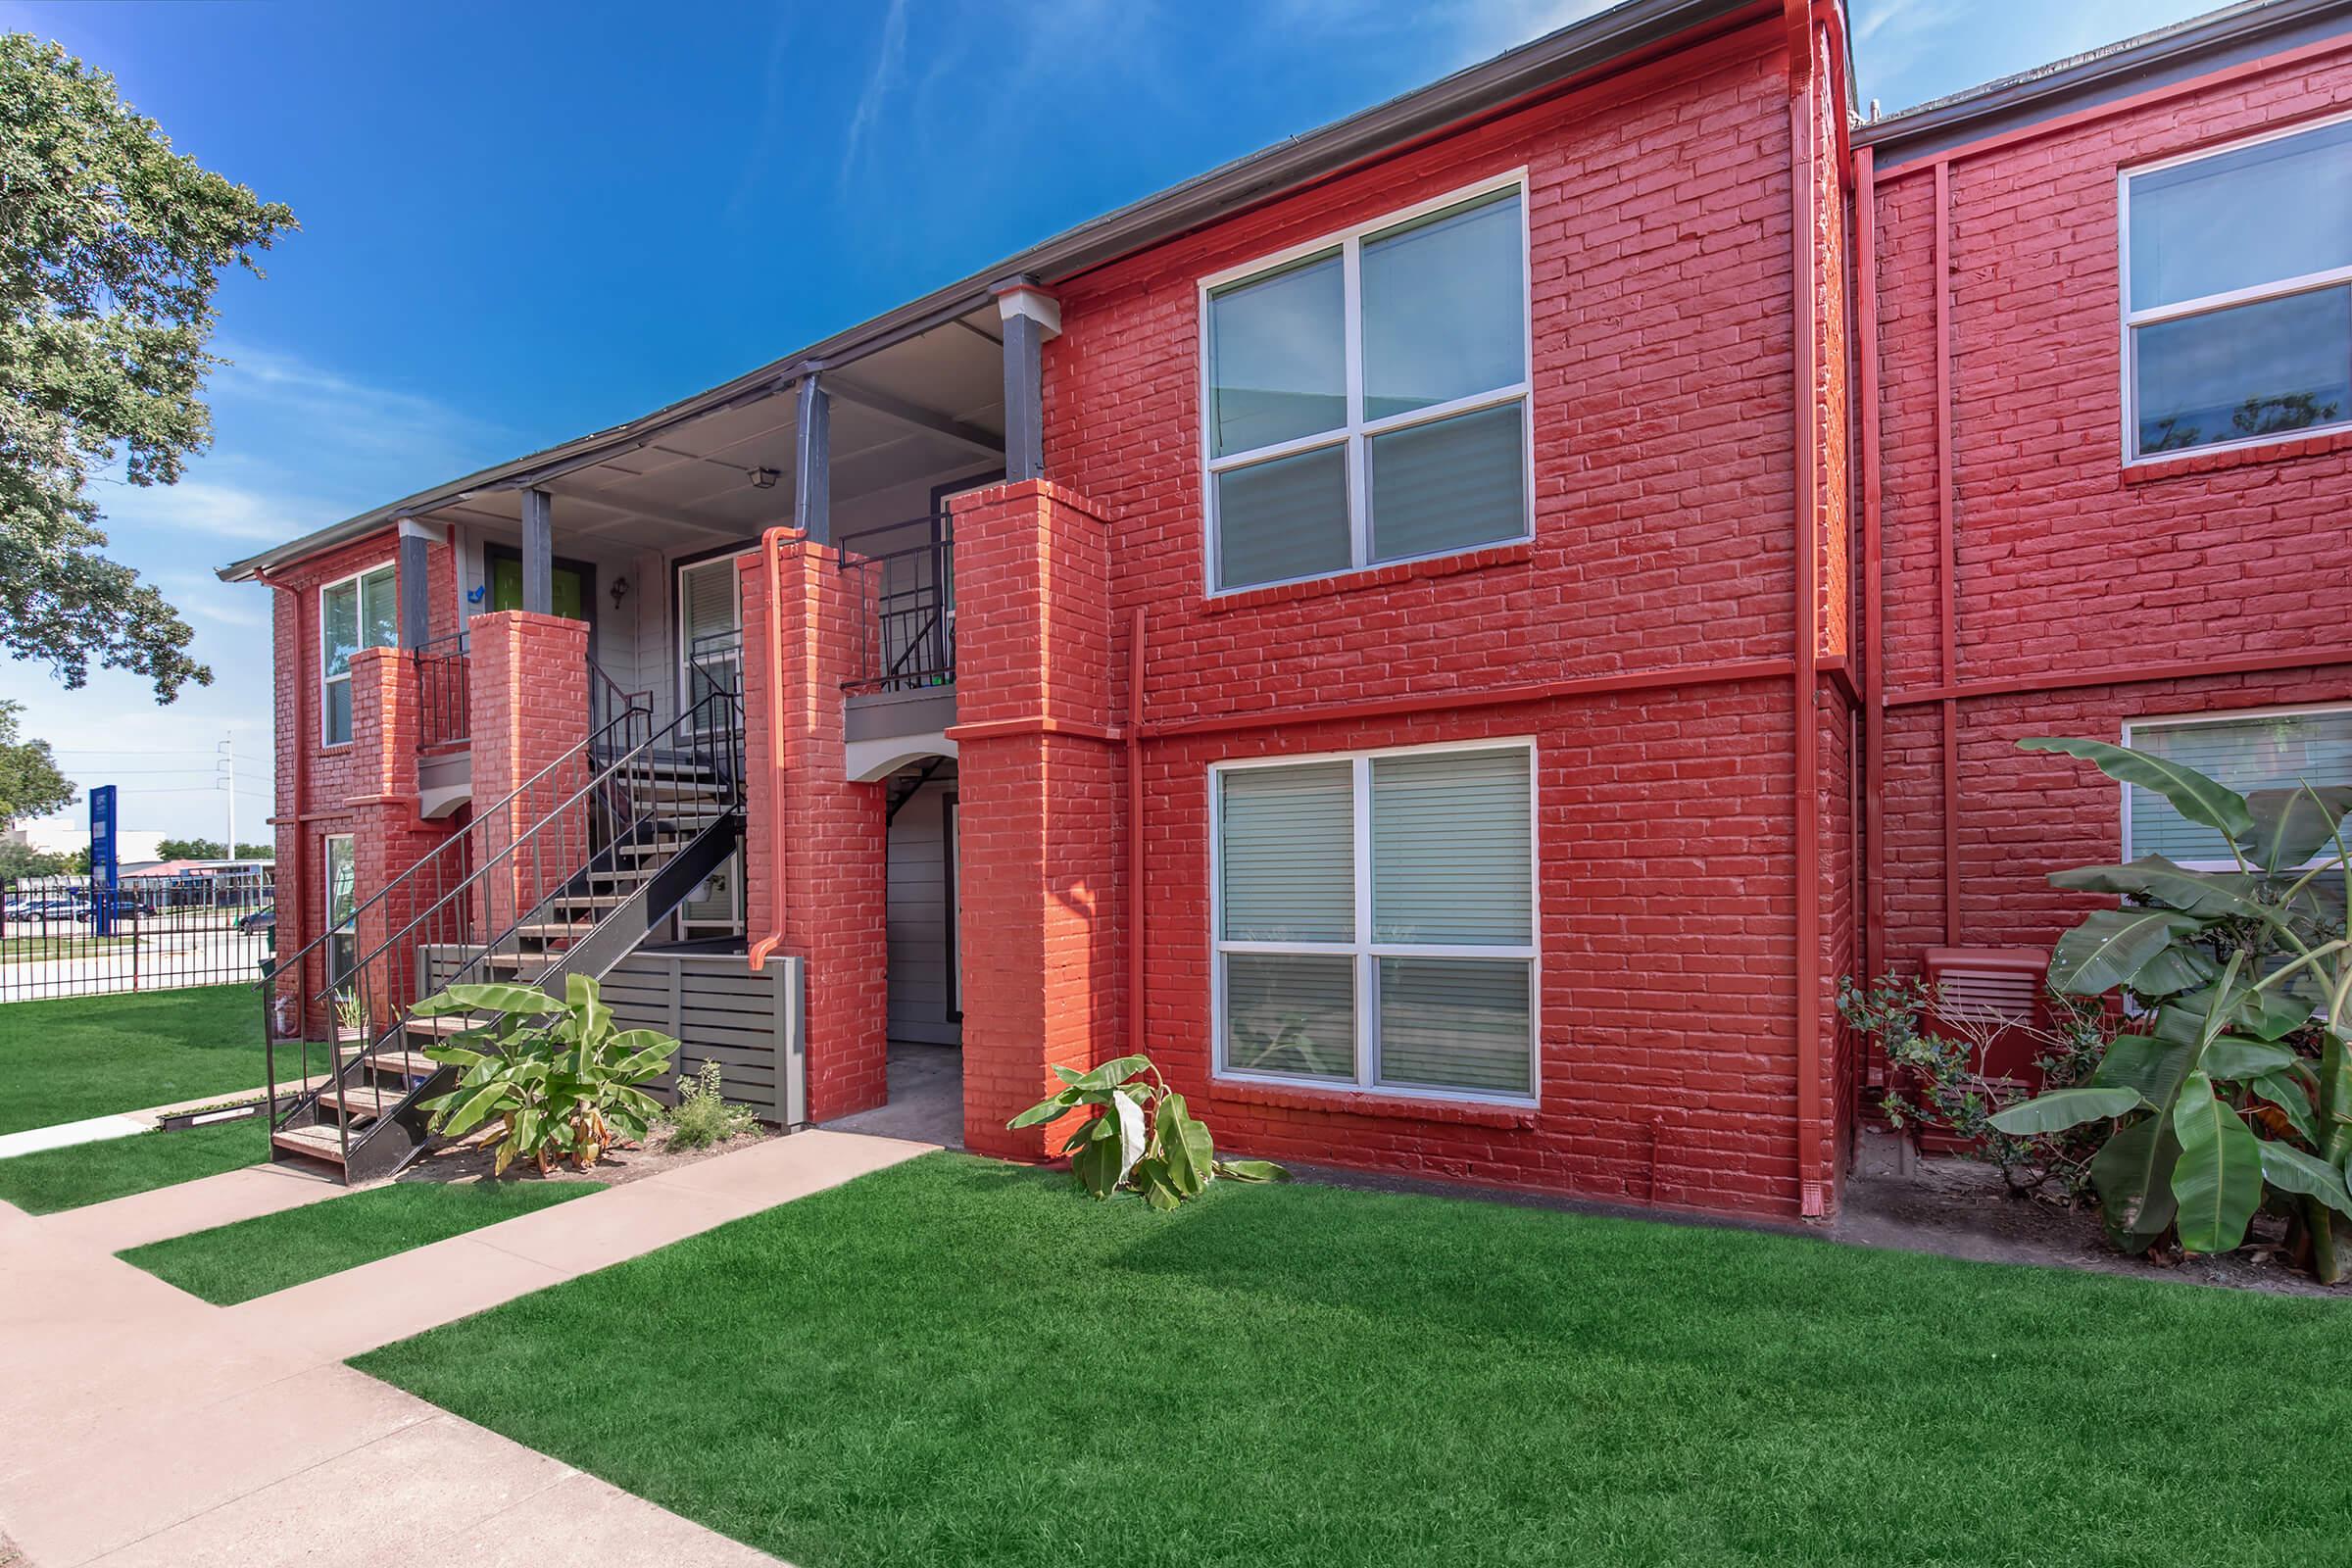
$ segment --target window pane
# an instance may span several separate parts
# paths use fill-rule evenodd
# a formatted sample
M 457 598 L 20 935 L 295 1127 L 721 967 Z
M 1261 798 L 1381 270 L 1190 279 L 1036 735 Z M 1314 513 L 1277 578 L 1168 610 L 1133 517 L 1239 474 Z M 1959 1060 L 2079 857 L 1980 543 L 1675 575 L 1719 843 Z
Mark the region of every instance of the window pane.
M 1525 380 L 1526 308 L 1520 196 L 1515 191 L 1456 208 L 1364 241 L 1361 250 L 1362 334 L 1366 420 L 1373 420 Z
M 2313 714 L 2282 714 L 2160 727 L 2134 726 L 2131 741 L 2132 749 L 2186 764 L 2244 794 L 2261 789 L 2352 784 L 2352 711 Z M 2186 821 L 2154 792 L 2131 785 L 2128 795 L 2132 857 L 2161 854 L 2176 860 L 2231 860 L 2229 845 L 2219 830 Z
M 326 684 L 322 690 L 325 744 L 336 745 L 348 742 L 352 739 L 352 712 L 351 684 L 348 679 L 336 679 Z
M 328 886 L 328 919 L 330 926 L 340 926 L 351 920 L 355 907 L 356 867 L 353 838 L 341 836 L 330 836 L 325 841 L 325 855 Z
M 364 647 L 397 647 L 397 598 L 394 569 L 387 567 L 364 577 L 360 583 L 363 616 Z
M 1217 475 L 1217 578 L 1221 590 L 1345 570 L 1352 564 L 1344 447 L 1336 447 L 1230 470 Z
M 1533 941 L 1530 754 L 1522 748 L 1504 750 L 1373 759 L 1371 810 L 1373 941 L 1385 943 L 1525 945 Z
M 1208 303 L 1213 452 L 1221 456 L 1340 427 L 1346 420 L 1346 394 L 1343 262 L 1337 253 L 1213 294 Z
M 1224 955 L 1226 985 L 1226 1065 L 1229 1070 L 1354 1081 L 1354 959 L 1349 956 Z
M 1379 959 L 1379 1084 L 1433 1087 L 1491 1094 L 1533 1095 L 1530 1009 L 1530 963 L 1526 960 L 1386 958 Z
M 322 646 L 325 662 L 323 673 L 330 676 L 348 671 L 350 655 L 359 648 L 360 616 L 358 582 L 351 582 L 325 590 L 321 596 Z
M 1526 536 L 1529 528 L 1522 442 L 1524 428 L 1522 405 L 1517 402 L 1388 433 L 1371 440 L 1373 559 L 1381 561 L 1435 554 Z
M 2132 309 L 2142 310 L 2352 265 L 2352 122 L 2260 144 L 2132 178 L 2130 191 Z
M 2352 407 L 2352 290 L 2332 288 L 2135 328 L 2139 452 L 2149 454 L 2303 429 L 2341 421 Z
M 1229 941 L 1353 941 L 1355 931 L 1351 763 L 1340 761 L 1285 767 L 1236 769 L 1220 774 L 1221 937 Z

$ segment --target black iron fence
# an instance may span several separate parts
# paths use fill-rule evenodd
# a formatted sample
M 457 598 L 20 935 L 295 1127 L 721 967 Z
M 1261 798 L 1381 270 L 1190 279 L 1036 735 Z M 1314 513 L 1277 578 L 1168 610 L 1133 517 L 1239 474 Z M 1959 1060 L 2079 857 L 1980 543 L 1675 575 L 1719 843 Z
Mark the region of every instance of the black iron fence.
M 270 865 L 247 864 L 121 877 L 113 894 L 88 876 L 28 878 L 0 885 L 0 1002 L 162 990 L 258 980 L 264 974 L 274 941 L 274 872 Z
M 903 691 L 952 684 L 955 677 L 955 616 L 952 538 L 878 555 L 844 554 L 841 564 L 863 607 L 858 618 L 858 675 L 846 685 L 852 694 Z
M 418 717 L 418 745 L 425 748 L 461 744 L 469 739 L 469 643 L 463 631 L 425 642 L 410 652 L 416 687 Z

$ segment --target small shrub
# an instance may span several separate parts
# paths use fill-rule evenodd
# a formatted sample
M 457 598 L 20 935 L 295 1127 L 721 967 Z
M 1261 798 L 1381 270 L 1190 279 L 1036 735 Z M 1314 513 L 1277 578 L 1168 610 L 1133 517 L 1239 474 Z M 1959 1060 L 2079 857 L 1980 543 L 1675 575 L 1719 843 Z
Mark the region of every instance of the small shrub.
M 1189 1114 L 1184 1097 L 1171 1091 L 1147 1055 L 1134 1054 L 1108 1062 L 1083 1074 L 1058 1066 L 1054 1069 L 1065 1088 L 1007 1122 L 1011 1130 L 1050 1124 L 1074 1111 L 1093 1111 L 1063 1143 L 1077 1182 L 1101 1200 L 1121 1190 L 1135 1192 L 1155 1209 L 1169 1209 L 1201 1192 L 1218 1176 L 1250 1182 L 1289 1179 L 1287 1170 L 1271 1161 L 1217 1158 L 1207 1126 Z
M 2072 1200 L 2089 1186 L 2091 1161 L 2106 1138 L 2104 1124 L 2022 1137 L 2003 1133 L 1992 1119 L 2022 1098 L 2015 1085 L 1986 1071 L 1991 1049 L 2001 1035 L 2022 1035 L 2035 1046 L 2034 1063 L 2048 1092 L 2087 1082 L 2105 1053 L 2112 1024 L 2098 1002 L 2053 991 L 2047 996 L 2052 1024 L 2046 1028 L 1957 1008 L 1936 1008 L 1932 989 L 1921 977 L 1889 975 L 1864 989 L 1850 976 L 1840 980 L 1838 1006 L 1847 1024 L 1878 1042 L 1891 1070 L 1891 1082 L 1879 1106 L 1890 1125 L 1917 1144 L 1924 1133 L 1940 1133 L 1957 1143 L 1965 1154 L 1996 1166 L 2015 1196 L 2054 1191 Z
M 668 1151 L 692 1151 L 727 1142 L 755 1126 L 756 1116 L 750 1107 L 726 1102 L 722 1097 L 722 1075 L 719 1062 L 705 1059 L 692 1077 L 681 1080 L 677 1104 L 667 1119 L 670 1128 L 662 1146 Z

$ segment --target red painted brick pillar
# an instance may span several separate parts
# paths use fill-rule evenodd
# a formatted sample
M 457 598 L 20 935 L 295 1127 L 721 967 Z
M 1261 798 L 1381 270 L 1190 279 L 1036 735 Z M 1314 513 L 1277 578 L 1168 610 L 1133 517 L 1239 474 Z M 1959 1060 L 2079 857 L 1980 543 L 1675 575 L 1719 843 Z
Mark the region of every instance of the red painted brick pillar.
M 1108 536 L 1105 522 L 1088 502 L 1047 482 L 1027 480 L 957 499 L 956 564 L 957 607 L 958 873 L 962 906 L 957 947 L 963 973 L 964 1140 L 973 1151 L 1036 1159 L 1053 1152 L 1038 1132 L 1008 1133 L 1005 1121 L 1058 1086 L 1053 1066 L 1084 1068 L 1116 1054 L 1120 977 L 1121 762 L 1112 729 Z
M 835 548 L 811 544 L 796 529 L 776 529 L 742 563 L 747 778 L 746 907 L 755 968 L 779 952 L 806 960 L 806 1039 L 809 1118 L 818 1122 L 879 1105 L 887 1099 L 887 827 L 885 786 L 849 780 L 845 762 L 843 684 L 857 676 L 861 603 Z
M 475 926 L 482 939 L 505 931 L 516 917 L 558 887 L 585 858 L 588 840 L 585 803 L 568 803 L 590 777 L 582 749 L 588 730 L 587 625 L 567 618 L 517 611 L 478 614 L 470 620 L 469 709 L 474 869 L 482 870 Z M 525 793 L 503 809 L 498 805 L 527 781 Z M 567 760 L 568 763 L 539 777 L 551 764 Z M 553 817 L 554 825 L 532 829 Z
M 416 785 L 416 702 L 410 662 L 398 649 L 372 647 L 352 657 L 351 831 L 354 839 L 355 897 L 364 903 L 398 880 L 448 838 L 448 825 L 419 817 Z M 365 990 L 375 1029 L 387 1028 L 395 1012 L 415 999 L 416 938 L 385 944 L 394 933 L 409 928 L 421 908 L 422 878 L 363 913 L 358 922 L 356 954 L 368 973 Z

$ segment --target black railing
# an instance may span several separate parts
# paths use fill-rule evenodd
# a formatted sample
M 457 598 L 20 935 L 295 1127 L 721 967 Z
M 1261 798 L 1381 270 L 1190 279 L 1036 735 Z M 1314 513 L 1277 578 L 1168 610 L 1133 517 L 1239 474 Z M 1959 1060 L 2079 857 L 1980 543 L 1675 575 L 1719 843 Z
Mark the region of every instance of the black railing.
M 688 650 L 686 698 L 689 706 L 702 705 L 714 691 L 735 696 L 742 690 L 742 634 L 738 628 L 701 635 L 691 640 Z M 735 709 L 736 722 L 741 723 L 740 706 Z
M 427 641 L 409 652 L 415 676 L 418 716 L 418 746 L 426 748 L 463 744 L 469 740 L 469 640 L 462 631 Z
M 650 717 L 653 710 L 653 694 L 651 690 L 629 691 L 622 689 L 592 657 L 588 662 L 589 722 L 591 735 L 601 736 L 611 732 L 618 733 L 623 719 L 633 712 L 641 711 Z
M 254 982 L 267 967 L 274 920 L 274 871 L 269 863 L 226 862 L 157 874 L 122 875 L 112 893 L 88 873 L 25 878 L 0 884 L 0 1002 Z
M 858 673 L 844 686 L 852 695 L 903 691 L 952 684 L 955 678 L 955 612 L 953 592 L 953 539 L 942 540 L 877 555 L 843 554 L 842 570 L 852 579 L 862 608 L 858 615 Z

